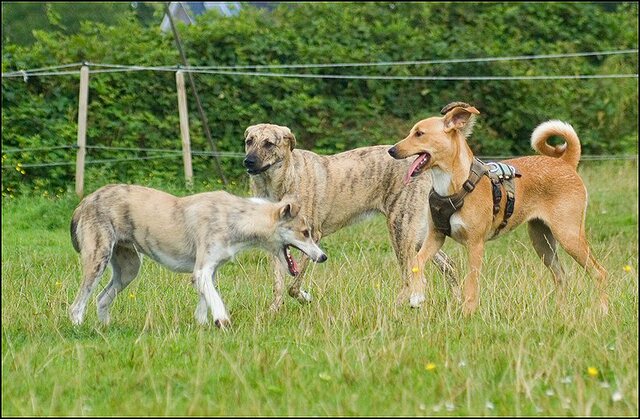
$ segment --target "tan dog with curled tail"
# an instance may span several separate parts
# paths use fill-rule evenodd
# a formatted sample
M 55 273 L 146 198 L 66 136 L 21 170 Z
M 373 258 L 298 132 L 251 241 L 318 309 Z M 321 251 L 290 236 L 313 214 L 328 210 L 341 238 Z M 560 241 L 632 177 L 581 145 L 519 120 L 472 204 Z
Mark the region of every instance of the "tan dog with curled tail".
M 528 223 L 528 232 L 536 252 L 551 271 L 557 287 L 562 288 L 565 275 L 557 256 L 557 242 L 581 265 L 597 278 L 600 295 L 600 306 L 603 313 L 608 312 L 608 298 L 606 293 L 607 273 L 593 256 L 585 235 L 585 224 L 587 200 L 587 190 L 576 169 L 581 155 L 580 141 L 572 126 L 562 121 L 552 120 L 540 124 L 532 133 L 531 146 L 541 154 L 511 159 L 501 163 L 519 177 L 509 179 L 512 186 L 511 202 L 507 199 L 497 199 L 496 194 L 509 195 L 501 192 L 504 185 L 494 183 L 489 176 L 489 169 L 475 158 L 466 140 L 471 133 L 478 110 L 462 102 L 455 102 L 442 109 L 444 116 L 427 118 L 415 124 L 408 136 L 389 149 L 389 154 L 398 160 L 418 155 L 404 178 L 405 183 L 413 182 L 415 177 L 429 170 L 433 183 L 433 196 L 453 203 L 450 216 L 442 229 L 429 228 L 427 236 L 417 256 L 416 265 L 423 266 L 442 246 L 447 235 L 467 247 L 469 262 L 469 271 L 465 279 L 463 290 L 465 314 L 474 313 L 479 303 L 478 282 L 481 271 L 484 246 L 486 241 L 512 230 L 522 223 Z M 562 137 L 566 143 L 560 146 L 550 146 L 547 141 L 552 136 Z M 423 292 L 424 287 L 419 278 L 414 277 L 411 288 Z

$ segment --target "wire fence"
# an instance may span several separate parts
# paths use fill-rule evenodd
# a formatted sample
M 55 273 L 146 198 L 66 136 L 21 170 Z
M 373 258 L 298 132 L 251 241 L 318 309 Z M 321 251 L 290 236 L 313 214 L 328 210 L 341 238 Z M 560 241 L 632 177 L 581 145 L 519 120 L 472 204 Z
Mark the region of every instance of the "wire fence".
M 215 66 L 152 66 L 81 62 L 6 72 L 2 72 L 2 79 L 21 78 L 26 82 L 32 77 L 78 75 L 81 66 L 89 66 L 91 74 L 145 71 L 174 72 L 179 71 L 215 75 L 327 79 L 394 80 L 461 81 L 499 80 L 503 81 L 516 80 L 545 80 L 638 78 L 638 73 L 620 74 L 573 74 L 569 75 L 477 76 L 380 75 L 372 74 L 330 74 L 290 73 L 258 70 L 348 68 L 392 67 L 403 66 L 423 66 L 443 64 L 483 63 L 534 60 L 567 59 L 585 57 L 601 57 L 617 55 L 638 54 L 638 49 L 623 49 L 604 51 L 493 57 L 481 57 L 425 60 L 336 63 L 270 64 L 257 65 Z M 85 164 L 107 164 L 140 160 L 168 159 L 182 156 L 183 150 L 123 147 L 94 146 L 86 145 L 87 150 L 140 152 L 149 153 L 163 153 L 149 156 L 139 156 L 127 158 L 85 160 Z M 41 152 L 79 148 L 74 144 L 58 146 L 2 150 L 3 155 L 24 152 Z M 637 155 L 583 155 L 580 160 L 587 161 L 620 160 L 638 160 Z M 198 150 L 190 152 L 192 156 L 242 158 L 245 154 L 237 152 L 215 152 Z M 19 163 L 19 168 L 40 168 L 75 165 L 74 161 L 56 161 L 58 162 Z M 504 160 L 517 156 L 477 156 L 485 160 Z M 15 169 L 16 165 L 2 165 L 2 169 Z
M 163 154 L 148 156 L 139 156 L 128 158 L 100 159 L 90 160 L 86 160 L 84 164 L 104 164 L 124 162 L 174 158 L 177 157 L 182 157 L 183 150 L 167 149 L 124 147 L 96 146 L 86 146 L 87 149 L 106 151 L 121 151 L 155 153 L 165 153 Z M 27 163 L 19 163 L 16 165 L 2 165 L 2 169 L 29 168 L 37 168 L 66 166 L 75 165 L 75 161 L 59 161 L 57 162 Z M 585 155 L 581 156 L 581 161 L 603 161 L 614 160 L 618 161 L 631 160 L 638 160 L 638 154 L 626 154 L 622 155 Z M 192 150 L 190 155 L 209 157 L 244 158 L 246 154 L 239 152 L 230 152 L 220 151 L 215 153 L 210 151 L 200 150 Z M 20 149 L 1 150 L 3 154 L 10 154 L 20 152 L 32 152 L 47 151 L 65 149 L 78 149 L 77 145 L 63 145 L 60 146 Z M 482 160 L 493 161 L 507 160 L 519 156 L 500 155 L 488 156 L 476 156 Z
M 630 54 L 639 54 L 637 49 L 616 50 L 554 54 L 547 54 L 497 57 L 485 57 L 427 60 L 338 63 L 272 64 L 256 65 L 219 66 L 183 66 L 179 65 L 165 66 L 151 66 L 82 62 L 24 70 L 19 70 L 2 73 L 2 78 L 22 78 L 25 82 L 31 77 L 75 75 L 79 75 L 79 69 L 60 71 L 62 69 L 86 65 L 93 68 L 90 74 L 142 71 L 159 71 L 170 72 L 181 71 L 202 74 L 238 76 L 278 77 L 299 78 L 336 79 L 391 80 L 453 81 L 468 80 L 551 80 L 574 79 L 638 78 L 638 73 L 618 74 L 527 75 L 519 76 L 428 76 L 422 75 L 390 76 L 370 74 L 321 74 L 244 71 L 238 70 L 282 69 L 354 68 L 435 65 L 440 64 L 482 63 L 515 61 L 559 59 Z

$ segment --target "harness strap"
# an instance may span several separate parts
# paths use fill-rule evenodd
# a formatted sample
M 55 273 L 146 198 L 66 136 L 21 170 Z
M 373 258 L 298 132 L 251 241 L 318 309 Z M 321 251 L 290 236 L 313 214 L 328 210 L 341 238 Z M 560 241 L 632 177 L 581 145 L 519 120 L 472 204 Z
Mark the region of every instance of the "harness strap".
M 493 214 L 494 218 L 497 215 L 500 210 L 500 203 L 502 198 L 502 194 L 500 185 L 499 181 L 495 180 L 492 180 L 492 185 L 493 207 Z
M 522 177 L 513 166 L 492 162 L 486 164 L 475 157 L 471 163 L 469 178 L 463 183 L 462 188 L 459 192 L 448 196 L 441 196 L 432 189 L 429 195 L 429 204 L 435 229 L 448 236 L 451 236 L 451 230 L 450 219 L 453 214 L 463 207 L 466 195 L 474 190 L 477 184 L 483 176 L 489 177 L 492 183 L 493 211 L 494 218 L 499 213 L 502 196 L 501 186 L 504 186 L 507 198 L 503 220 L 494 233 L 492 238 L 498 235 L 501 230 L 506 226 L 515 209 L 515 188 L 514 177 Z
M 488 175 L 492 180 L 493 184 L 494 212 L 494 218 L 499 210 L 499 206 L 502 196 L 500 189 L 500 185 L 504 186 L 507 197 L 503 219 L 494 232 L 492 238 L 497 236 L 502 229 L 506 226 L 515 209 L 515 188 L 514 177 L 521 177 L 514 167 L 501 163 L 491 162 L 487 164 L 489 167 Z
M 451 232 L 450 217 L 462 207 L 464 203 L 464 199 L 468 193 L 472 192 L 477 184 L 483 176 L 487 173 L 487 169 L 483 163 L 475 157 L 471 165 L 469 178 L 463 184 L 462 190 L 455 194 L 443 197 L 437 194 L 433 188 L 429 195 L 429 202 L 431 210 L 431 215 L 436 229 L 446 235 L 451 237 Z

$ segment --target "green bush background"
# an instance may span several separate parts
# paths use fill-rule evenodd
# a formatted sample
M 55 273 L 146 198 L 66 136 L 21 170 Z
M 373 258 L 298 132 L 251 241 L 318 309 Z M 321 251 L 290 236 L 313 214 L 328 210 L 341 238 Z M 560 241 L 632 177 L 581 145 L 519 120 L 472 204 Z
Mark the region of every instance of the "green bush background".
M 333 153 L 361 146 L 395 143 L 417 120 L 438 113 L 442 106 L 456 99 L 474 104 L 482 113 L 470 146 L 478 155 L 503 156 L 529 153 L 529 135 L 536 125 L 548 119 L 562 119 L 574 125 L 582 141 L 584 154 L 637 154 L 638 132 L 638 79 L 490 81 L 405 81 L 322 79 L 196 74 L 195 78 L 217 147 L 222 151 L 241 152 L 245 127 L 264 121 L 291 127 L 301 147 L 321 153 Z M 580 3 L 359 3 L 311 3 L 282 5 L 270 12 L 245 6 L 238 17 L 225 18 L 212 11 L 200 17 L 196 26 L 178 26 L 191 66 L 368 62 L 512 56 L 631 49 L 638 46 L 638 3 L 621 3 L 617 7 Z M 75 166 L 27 167 L 23 165 L 75 160 L 75 149 L 13 152 L 9 150 L 71 145 L 76 143 L 78 75 L 56 77 L 2 78 L 3 196 L 29 192 L 56 194 L 73 188 Z M 174 72 L 136 72 L 91 74 L 87 145 L 132 148 L 180 149 L 180 140 Z M 160 33 L 159 25 L 145 26 L 130 13 L 113 25 L 85 21 L 74 35 L 50 30 L 35 32 L 36 41 L 28 47 L 6 42 L 2 54 L 2 72 L 80 62 L 154 66 L 180 64 L 180 59 L 171 33 Z M 427 65 L 273 70 L 288 73 L 453 76 L 514 76 L 637 73 L 637 53 L 577 58 Z M 175 158 L 87 165 L 87 191 L 112 181 L 165 185 L 169 182 L 182 182 L 182 162 L 179 154 Z M 197 183 L 203 188 L 220 182 L 208 156 L 196 156 L 193 163 Z M 209 150 L 192 96 L 189 92 L 192 150 Z M 87 159 L 128 159 L 148 156 L 151 152 L 91 150 Z M 239 158 L 222 158 L 225 175 L 237 182 L 247 182 Z

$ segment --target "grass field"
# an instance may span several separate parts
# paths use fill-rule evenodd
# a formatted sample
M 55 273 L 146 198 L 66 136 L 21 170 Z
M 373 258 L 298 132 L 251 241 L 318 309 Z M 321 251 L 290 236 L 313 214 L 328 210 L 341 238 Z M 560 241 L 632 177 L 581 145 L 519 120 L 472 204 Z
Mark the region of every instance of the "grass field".
M 39 197 L 2 200 L 2 415 L 380 415 L 458 416 L 463 415 L 638 416 L 638 167 L 636 162 L 582 162 L 580 169 L 590 195 L 587 230 L 595 254 L 610 273 L 610 315 L 598 315 L 596 283 L 563 250 L 560 255 L 569 278 L 566 305 L 556 305 L 551 277 L 529 244 L 526 227 L 488 245 L 481 284 L 480 308 L 474 316 L 465 319 L 442 277 L 429 264 L 430 292 L 421 310 L 394 304 L 400 287 L 399 274 L 382 216 L 342 230 L 321 243 L 330 258 L 325 264 L 312 266 L 306 282 L 315 300 L 305 307 L 288 297 L 280 313 L 269 314 L 272 279 L 267 255 L 259 250 L 246 252 L 218 272 L 221 294 L 233 319 L 230 331 L 198 326 L 192 316 L 198 299 L 187 275 L 175 274 L 146 259 L 139 278 L 117 298 L 112 308 L 112 325 L 103 328 L 96 319 L 94 294 L 83 326 L 73 328 L 66 313 L 80 284 L 80 262 L 69 241 L 69 219 L 78 200 L 71 194 L 55 199 Z M 465 271 L 467 262 L 460 246 L 448 240 L 445 249 Z

